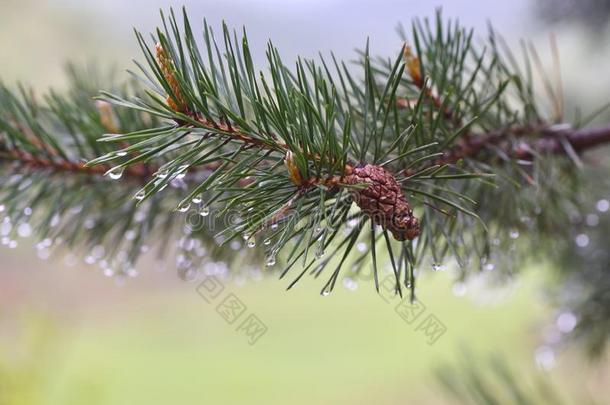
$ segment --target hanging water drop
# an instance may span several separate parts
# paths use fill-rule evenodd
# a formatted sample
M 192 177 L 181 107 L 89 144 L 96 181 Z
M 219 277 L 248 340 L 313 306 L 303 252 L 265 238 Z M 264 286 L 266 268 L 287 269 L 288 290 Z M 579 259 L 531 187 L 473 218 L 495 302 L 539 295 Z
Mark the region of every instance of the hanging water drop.
M 200 193 L 192 198 L 192 203 L 196 204 L 200 204 L 202 202 L 203 198 L 203 197 Z
M 185 202 L 178 206 L 177 210 L 180 212 L 187 212 L 189 209 L 191 204 L 187 202 Z
M 107 172 L 106 173 L 111 179 L 116 180 L 120 179 L 122 177 L 124 169 L 123 167 L 117 167 L 113 168 Z
M 254 248 L 256 245 L 256 243 L 254 239 L 250 239 L 249 241 L 248 239 L 247 246 L 249 248 Z
M 433 271 L 437 272 L 438 271 L 442 271 L 444 270 L 444 266 L 440 263 L 432 263 L 432 267 Z
M 271 244 L 271 240 L 272 239 L 268 238 L 264 240 L 263 244 L 266 246 L 270 245 Z
M 276 230 L 278 228 L 278 224 L 277 223 L 273 223 L 271 226 L 271 227 L 272 230 Z
M 43 248 L 37 250 L 37 257 L 42 260 L 46 260 L 50 257 L 51 253 L 49 249 L 45 248 Z
M 117 151 L 116 154 L 117 157 L 123 157 L 127 155 L 127 152 L 125 151 Z
M 599 223 L 599 216 L 595 214 L 588 214 L 586 217 L 586 222 L 588 226 L 593 227 L 597 226 Z
M 317 245 L 315 253 L 315 258 L 318 259 L 319 259 L 324 256 L 324 244 L 321 242 L 320 241 Z
M 590 239 L 588 235 L 586 234 L 578 234 L 575 238 L 575 242 L 578 247 L 583 248 L 589 245 Z
M 610 208 L 610 203 L 609 201 L 605 199 L 600 199 L 602 200 L 597 201 L 596 205 L 596 209 L 600 212 L 607 212 Z
M 139 201 L 143 200 L 145 198 L 145 194 L 146 194 L 144 189 L 141 189 L 135 194 L 134 198 Z
M 331 291 L 330 287 L 325 287 L 324 291 L 323 289 L 321 293 L 322 296 L 326 296 L 330 295 Z
M 208 206 L 205 206 L 200 209 L 199 213 L 202 217 L 206 217 L 210 214 L 210 210 Z
M 457 282 L 453 285 L 452 290 L 453 294 L 457 297 L 461 297 L 465 295 L 467 291 L 467 288 L 465 283 L 459 282 Z
M 271 253 L 268 257 L 266 261 L 266 265 L 267 267 L 271 267 L 275 265 L 276 263 L 276 258 L 274 253 Z
M 353 291 L 357 289 L 358 288 L 358 284 L 356 281 L 349 277 L 345 277 L 343 280 L 343 286 L 347 289 Z
M 182 180 L 186 175 L 186 169 L 190 166 L 186 165 L 183 165 L 178 168 L 177 173 L 175 176 L 175 179 Z
M 21 223 L 17 229 L 17 233 L 20 237 L 25 238 L 29 237 L 31 235 L 32 231 L 31 226 L 27 223 Z
M 10 220 L 7 216 L 0 227 L 0 234 L 3 236 L 8 236 L 11 230 L 12 230 L 12 226 L 10 222 Z

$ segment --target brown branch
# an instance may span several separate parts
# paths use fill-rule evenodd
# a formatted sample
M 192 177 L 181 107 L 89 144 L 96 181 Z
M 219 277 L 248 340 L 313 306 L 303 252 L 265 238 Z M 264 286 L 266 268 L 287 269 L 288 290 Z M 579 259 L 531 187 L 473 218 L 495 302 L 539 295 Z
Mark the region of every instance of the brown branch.
M 568 154 L 562 141 L 567 141 L 574 151 L 581 153 L 593 148 L 610 142 L 610 125 L 600 127 L 581 129 L 556 129 L 552 127 L 536 126 L 515 127 L 492 131 L 485 134 L 468 136 L 461 139 L 456 146 L 447 151 L 439 158 L 430 163 L 430 166 L 453 164 L 462 159 L 476 157 L 493 147 L 499 147 L 508 155 L 517 159 L 528 160 L 535 160 L 535 154 Z M 515 147 L 509 142 L 511 138 L 525 138 L 531 135 L 537 135 L 535 139 L 525 140 Z M 402 171 L 408 177 L 414 174 L 414 169 Z

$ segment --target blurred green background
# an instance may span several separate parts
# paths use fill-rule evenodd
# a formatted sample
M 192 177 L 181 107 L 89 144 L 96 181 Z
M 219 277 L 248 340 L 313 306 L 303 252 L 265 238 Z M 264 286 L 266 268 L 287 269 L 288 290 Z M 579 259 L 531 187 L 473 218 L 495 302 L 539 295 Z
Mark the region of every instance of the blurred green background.
M 499 352 L 519 372 L 544 373 L 569 398 L 584 398 L 601 403 L 610 396 L 610 360 L 602 359 L 592 365 L 575 349 L 549 354 L 539 349 L 547 323 L 556 317 L 538 288 L 551 279 L 546 263 L 532 263 L 518 280 L 500 288 L 482 278 L 465 284 L 453 284 L 451 270 L 423 275 L 419 282 L 419 299 L 427 306 L 423 316 L 434 314 L 447 330 L 432 346 L 423 332 L 405 321 L 394 311 L 395 301 L 388 303 L 375 293 L 371 282 L 351 283 L 327 297 L 318 296 L 320 281 L 308 280 L 286 293 L 287 281 L 271 279 L 226 283 L 226 287 L 269 327 L 267 333 L 251 347 L 245 335 L 229 324 L 197 292 L 197 283 L 181 282 L 171 268 L 161 272 L 153 259 L 139 263 L 139 276 L 120 286 L 102 275 L 99 269 L 60 255 L 49 260 L 38 260 L 32 241 L 24 238 L 16 249 L 0 248 L 0 404 L 72 404 L 329 403 L 453 403 L 436 380 L 434 371 L 457 365 L 468 348 L 468 361 L 475 363 Z M 0 79 L 7 82 L 25 81 L 41 91 L 50 86 L 63 87 L 62 66 L 66 60 L 129 68 L 132 57 L 139 57 L 130 26 L 151 30 L 156 25 L 158 8 L 172 5 L 166 1 L 0 0 Z M 434 9 L 427 1 L 395 2 L 294 1 L 221 2 L 185 1 L 194 21 L 205 16 L 213 26 L 225 18 L 234 26 L 246 24 L 262 61 L 265 38 L 271 37 L 289 58 L 298 53 L 313 57 L 317 50 L 333 50 L 345 58 L 370 35 L 375 53 L 388 54 L 401 46 L 393 31 L 400 18 L 406 24 L 414 15 L 431 15 Z M 561 48 L 566 92 L 572 105 L 595 106 L 608 99 L 608 92 L 583 92 L 593 85 L 610 90 L 610 78 L 604 70 L 610 53 L 606 34 L 585 32 L 577 22 L 550 27 L 542 23 L 530 1 L 520 0 L 511 2 L 445 1 L 445 14 L 482 29 L 489 17 L 510 40 L 528 36 L 541 43 L 543 58 L 549 32 L 557 32 Z

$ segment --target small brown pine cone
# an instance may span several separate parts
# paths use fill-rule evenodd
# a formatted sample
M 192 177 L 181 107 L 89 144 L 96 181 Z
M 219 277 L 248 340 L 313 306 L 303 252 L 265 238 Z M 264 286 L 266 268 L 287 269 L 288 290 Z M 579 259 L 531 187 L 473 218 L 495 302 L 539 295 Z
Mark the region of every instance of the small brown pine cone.
M 344 178 L 344 182 L 351 185 L 362 184 L 368 184 L 365 188 L 352 189 L 351 193 L 356 203 L 372 220 L 376 224 L 390 231 L 396 240 L 402 241 L 416 238 L 420 233 L 419 221 L 413 216 L 413 212 L 400 187 L 394 176 L 383 168 L 378 166 L 368 164 L 362 167 L 353 168 Z

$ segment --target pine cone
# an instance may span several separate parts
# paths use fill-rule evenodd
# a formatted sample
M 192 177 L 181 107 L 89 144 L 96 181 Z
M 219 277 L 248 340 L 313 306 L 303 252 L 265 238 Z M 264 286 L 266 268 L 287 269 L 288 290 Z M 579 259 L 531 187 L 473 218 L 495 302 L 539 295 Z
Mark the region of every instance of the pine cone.
M 344 182 L 351 185 L 361 184 L 369 184 L 366 188 L 355 189 L 351 191 L 356 203 L 365 213 L 369 215 L 374 223 L 390 231 L 396 240 L 401 241 L 415 239 L 420 233 L 419 221 L 414 216 L 411 208 L 394 176 L 383 168 L 378 166 L 368 164 L 362 167 L 353 168 L 344 178 Z

